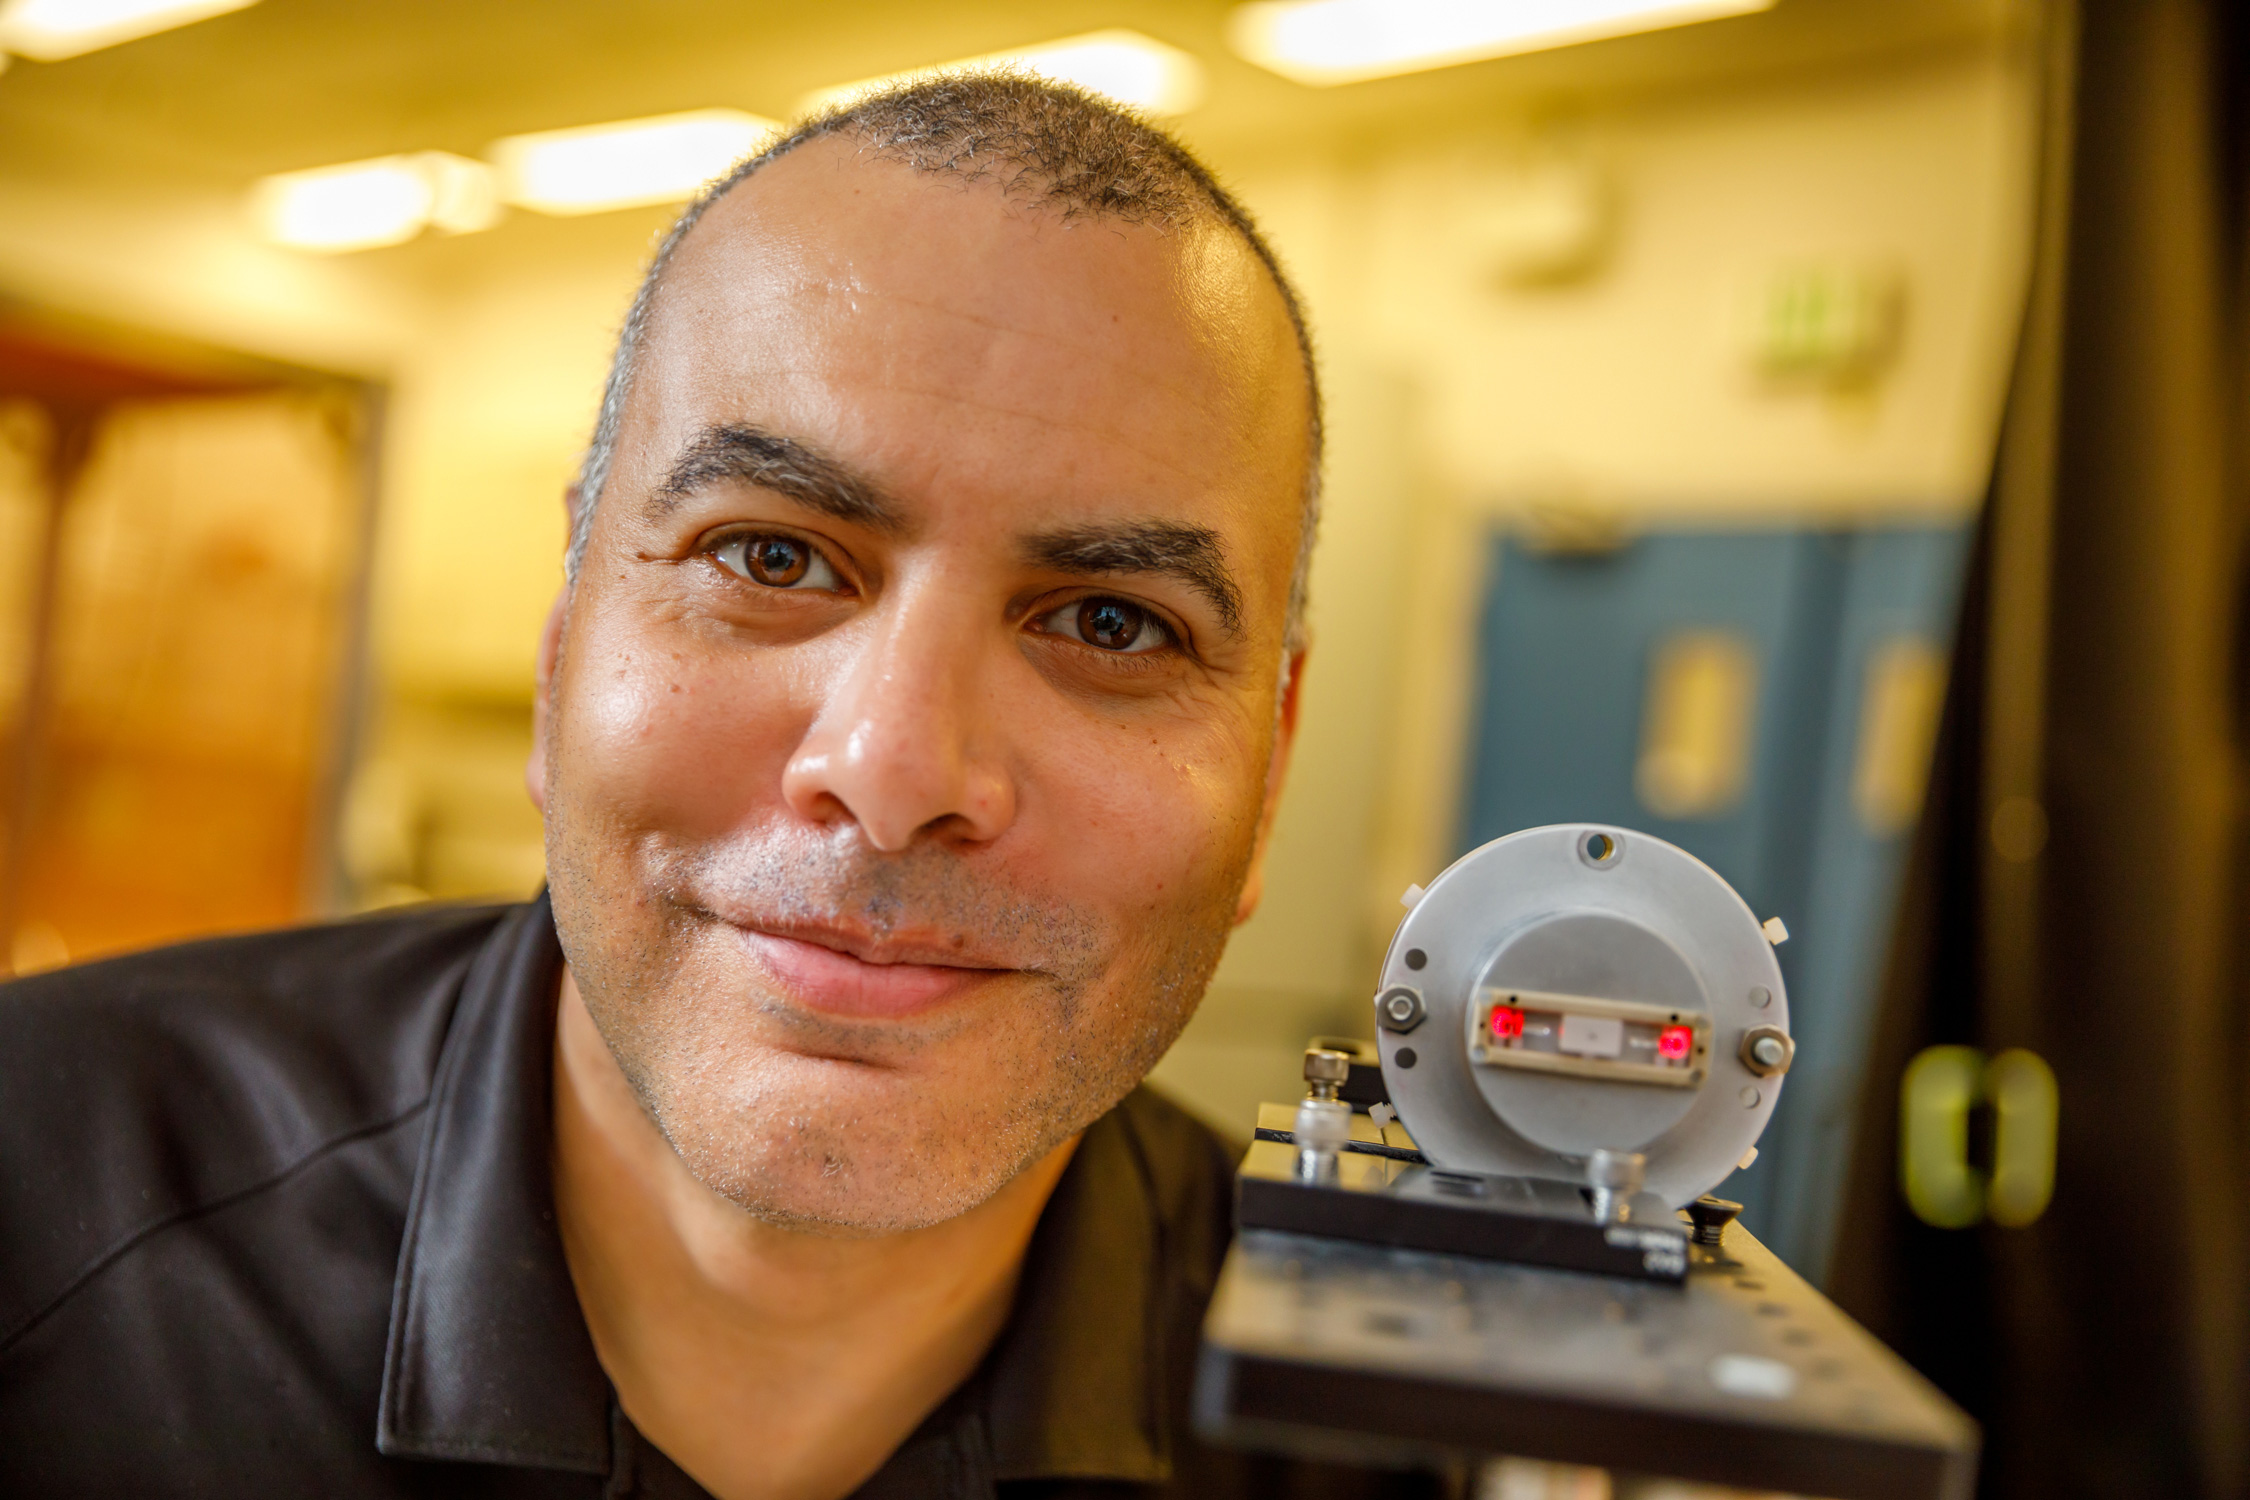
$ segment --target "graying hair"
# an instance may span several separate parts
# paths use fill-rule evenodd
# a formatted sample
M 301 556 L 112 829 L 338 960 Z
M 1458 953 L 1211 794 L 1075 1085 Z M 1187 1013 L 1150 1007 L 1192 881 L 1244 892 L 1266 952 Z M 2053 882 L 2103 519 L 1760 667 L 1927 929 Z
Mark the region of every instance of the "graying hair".
M 969 181 L 987 181 L 1067 219 L 1086 217 L 1171 228 L 1213 218 L 1236 233 L 1263 265 L 1282 298 L 1303 362 L 1310 412 L 1306 478 L 1301 506 L 1301 535 L 1288 606 L 1286 640 L 1291 651 L 1302 647 L 1309 564 L 1320 513 L 1323 436 L 1322 404 L 1311 338 L 1300 300 L 1272 250 L 1242 206 L 1182 144 L 1136 114 L 1077 88 L 1010 71 L 945 74 L 889 88 L 802 122 L 706 189 L 681 215 L 658 245 L 622 325 L 592 438 L 578 474 L 565 579 L 575 583 L 596 508 L 610 475 L 621 421 L 658 288 L 681 244 L 711 206 L 770 162 L 816 139 L 849 135 L 874 157 Z

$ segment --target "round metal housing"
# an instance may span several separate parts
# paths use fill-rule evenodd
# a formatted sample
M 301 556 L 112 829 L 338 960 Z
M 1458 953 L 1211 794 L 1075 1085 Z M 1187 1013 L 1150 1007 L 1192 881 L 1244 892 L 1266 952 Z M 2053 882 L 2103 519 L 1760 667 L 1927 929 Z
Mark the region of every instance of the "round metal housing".
M 1520 831 L 1468 853 L 1431 883 L 1393 935 L 1377 992 L 1378 1001 L 1405 987 L 1423 1002 L 1410 1039 L 1379 1008 L 1377 1034 L 1386 1084 L 1401 1121 L 1434 1165 L 1458 1170 L 1582 1181 L 1593 1152 L 1637 1153 L 1646 1158 L 1646 1188 L 1679 1208 L 1715 1187 L 1757 1141 L 1780 1096 L 1780 1070 L 1755 1071 L 1744 1056 L 1749 1032 L 1787 1037 L 1787 1002 L 1777 958 L 1759 920 L 1720 876 L 1677 846 L 1627 829 L 1580 823 Z

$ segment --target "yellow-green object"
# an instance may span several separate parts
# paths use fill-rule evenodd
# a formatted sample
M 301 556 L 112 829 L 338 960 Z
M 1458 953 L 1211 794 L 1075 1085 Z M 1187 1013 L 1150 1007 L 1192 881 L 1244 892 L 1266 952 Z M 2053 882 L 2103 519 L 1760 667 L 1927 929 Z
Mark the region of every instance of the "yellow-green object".
M 1983 1095 L 1985 1060 L 1976 1049 L 1963 1046 L 1937 1046 L 1922 1051 L 1909 1065 L 1902 1079 L 1900 1164 L 1902 1189 L 1914 1213 L 1925 1222 L 1939 1228 L 1965 1228 L 1977 1223 L 1985 1211 L 1985 1177 L 1968 1159 L 1969 1113 Z
M 1994 1168 L 1986 1195 L 1988 1212 L 1995 1223 L 2005 1227 L 2022 1227 L 2036 1220 L 2045 1209 L 2053 1193 L 2059 1113 L 2059 1089 L 2051 1068 L 2034 1053 L 2020 1048 L 2004 1051 L 1985 1069 L 1984 1086 L 1995 1112 Z
M 1917 1217 L 1937 1228 L 1967 1228 L 1988 1215 L 1997 1226 L 2025 1227 L 2041 1216 L 2052 1197 L 2058 1141 L 2059 1089 L 2051 1067 L 2028 1049 L 2009 1049 L 1987 1063 L 1978 1050 L 1958 1045 L 1927 1048 L 1911 1062 L 1901 1083 L 1901 1188 Z M 1994 1168 L 1989 1178 L 1969 1161 L 1969 1116 L 1974 1107 L 1989 1100 L 1994 1112 Z

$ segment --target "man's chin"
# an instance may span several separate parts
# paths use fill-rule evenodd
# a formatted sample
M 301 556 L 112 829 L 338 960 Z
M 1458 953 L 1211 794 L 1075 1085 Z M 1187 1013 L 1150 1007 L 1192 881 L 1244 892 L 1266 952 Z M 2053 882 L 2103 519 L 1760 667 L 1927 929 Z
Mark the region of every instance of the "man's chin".
M 759 1220 L 779 1227 L 839 1235 L 876 1235 L 920 1229 L 957 1217 L 985 1202 L 1077 1128 L 1038 1110 L 991 1111 L 996 1093 L 955 1084 L 913 1069 L 777 1050 L 768 1054 L 750 1086 L 719 1094 L 691 1076 L 643 1093 L 643 1103 L 689 1171 L 705 1187 Z
M 848 1139 L 816 1129 L 744 1140 L 686 1131 L 673 1135 L 674 1146 L 689 1171 L 707 1188 L 766 1225 L 798 1232 L 856 1238 L 911 1232 L 952 1220 L 987 1202 L 1057 1142 L 1045 1142 L 997 1157 L 961 1152 L 961 1142 L 907 1139 L 883 1131 Z M 828 1143 L 815 1150 L 805 1149 L 822 1136 Z

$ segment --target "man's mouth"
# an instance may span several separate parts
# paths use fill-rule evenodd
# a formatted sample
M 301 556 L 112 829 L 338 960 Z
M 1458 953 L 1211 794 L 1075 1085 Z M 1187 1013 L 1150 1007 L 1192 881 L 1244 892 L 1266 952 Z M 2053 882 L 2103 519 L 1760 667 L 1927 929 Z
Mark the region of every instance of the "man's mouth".
M 842 930 L 797 927 L 784 931 L 731 923 L 752 963 L 781 993 L 815 1011 L 858 1018 L 906 1017 L 934 1007 L 1012 970 L 978 962 L 980 955 L 957 954 L 941 943 L 867 938 Z

